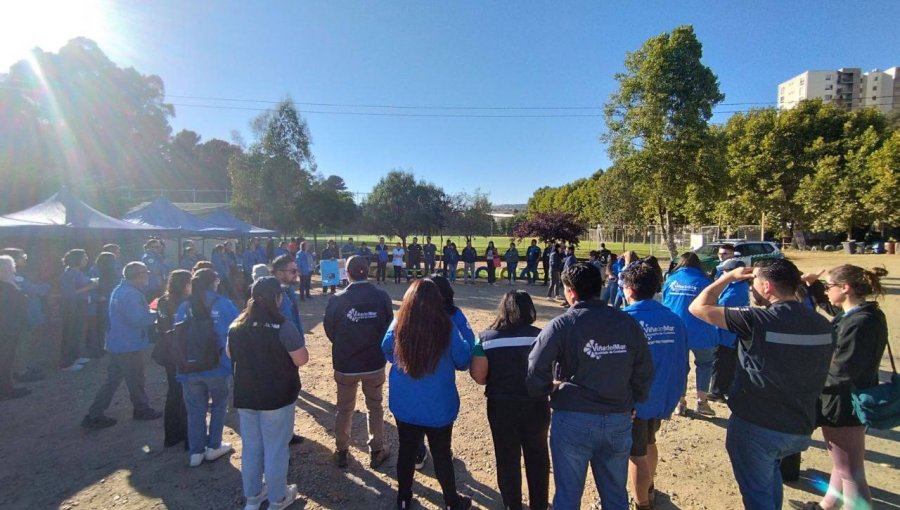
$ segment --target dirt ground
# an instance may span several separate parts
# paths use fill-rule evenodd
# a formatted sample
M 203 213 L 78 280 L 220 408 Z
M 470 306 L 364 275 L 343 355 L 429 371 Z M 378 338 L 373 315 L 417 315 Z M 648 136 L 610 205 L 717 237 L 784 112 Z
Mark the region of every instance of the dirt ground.
M 0 404 L 0 508 L 123 509 L 165 508 L 180 509 L 220 509 L 241 507 L 241 446 L 236 413 L 229 411 L 224 438 L 235 446 L 234 454 L 195 469 L 187 468 L 187 454 L 179 447 L 163 449 L 162 421 L 146 422 L 130 420 L 131 407 L 124 386 L 120 389 L 108 414 L 120 421 L 114 428 L 88 432 L 78 426 L 105 374 L 105 361 L 92 361 L 82 372 L 55 372 L 43 381 L 29 385 L 34 391 L 30 397 Z M 301 306 L 311 360 L 302 370 L 303 390 L 297 402 L 295 428 L 307 441 L 292 449 L 290 482 L 297 483 L 302 497 L 292 508 L 333 508 L 352 509 L 393 508 L 396 488 L 394 456 L 377 471 L 367 468 L 364 414 L 355 415 L 351 466 L 343 472 L 332 465 L 335 390 L 328 343 L 321 324 L 326 299 L 317 294 Z M 723 444 L 728 411 L 724 405 L 712 404 L 718 416 L 712 420 L 676 417 L 664 424 L 658 439 L 661 459 L 656 487 L 661 491 L 658 509 L 740 509 L 740 497 Z M 454 433 L 455 468 L 461 492 L 470 494 L 478 508 L 501 508 L 483 391 L 463 372 L 456 378 L 462 402 Z M 878 508 L 900 508 L 900 430 L 871 431 L 867 439 L 866 470 Z M 891 273 L 886 282 L 890 290 L 884 301 L 893 346 L 900 347 L 900 256 L 803 253 L 791 255 L 804 271 L 850 262 L 865 266 L 885 264 Z M 812 448 L 803 455 L 802 480 L 785 487 L 785 500 L 817 500 L 827 482 L 831 466 L 819 431 L 814 433 Z M 489 287 L 482 283 L 475 286 L 456 285 L 457 304 L 463 309 L 476 333 L 489 325 L 498 299 L 507 287 Z M 422 508 L 440 508 L 440 490 L 430 464 L 416 476 L 414 491 Z M 163 408 L 166 374 L 148 359 L 148 390 L 155 408 Z M 546 287 L 523 287 L 537 297 L 540 327 L 562 310 L 545 299 Z M 581 507 L 590 509 L 598 494 L 589 477 Z M 396 448 L 397 440 L 393 417 L 386 411 L 388 441 Z M 398 304 L 406 285 L 388 284 L 385 288 Z M 53 338 L 42 338 L 42 346 L 55 350 Z M 361 395 L 356 409 L 364 409 Z M 888 373 L 886 360 L 881 367 Z

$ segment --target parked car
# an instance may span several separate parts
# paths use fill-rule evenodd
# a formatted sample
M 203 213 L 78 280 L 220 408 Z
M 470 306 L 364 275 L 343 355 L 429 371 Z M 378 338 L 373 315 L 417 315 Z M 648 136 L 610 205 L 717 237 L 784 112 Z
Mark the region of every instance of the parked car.
M 700 259 L 705 271 L 712 274 L 719 263 L 718 254 L 718 250 L 721 245 L 729 243 L 735 245 L 735 258 L 744 262 L 747 267 L 751 267 L 761 260 L 770 259 L 777 259 L 784 258 L 783 254 L 776 244 L 772 242 L 764 241 L 732 240 L 726 239 L 721 240 L 702 246 L 694 251 Z

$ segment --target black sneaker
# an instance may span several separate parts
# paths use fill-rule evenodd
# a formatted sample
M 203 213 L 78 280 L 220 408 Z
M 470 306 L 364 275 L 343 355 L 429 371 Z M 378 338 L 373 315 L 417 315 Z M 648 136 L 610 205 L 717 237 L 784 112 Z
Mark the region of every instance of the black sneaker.
M 148 409 L 136 410 L 133 413 L 133 419 L 143 421 L 149 421 L 158 419 L 162 417 L 164 413 L 151 408 L 146 408 Z
M 0 393 L 0 401 L 10 400 L 15 399 L 21 398 L 31 394 L 31 390 L 27 388 L 18 387 L 14 387 L 7 391 Z
M 304 437 L 298 434 L 293 434 L 292 437 L 289 442 L 289 445 L 298 445 L 303 443 L 305 439 Z
M 96 430 L 110 427 L 116 424 L 118 422 L 116 420 L 103 415 L 96 417 L 85 416 L 85 417 L 81 423 L 81 426 L 88 429 Z
M 445 507 L 449 510 L 469 510 L 472 506 L 472 501 L 470 497 L 466 496 L 458 495 L 458 497 L 456 505 L 448 505 Z
M 348 467 L 348 450 L 339 450 L 334 453 L 334 461 L 337 467 L 343 469 Z

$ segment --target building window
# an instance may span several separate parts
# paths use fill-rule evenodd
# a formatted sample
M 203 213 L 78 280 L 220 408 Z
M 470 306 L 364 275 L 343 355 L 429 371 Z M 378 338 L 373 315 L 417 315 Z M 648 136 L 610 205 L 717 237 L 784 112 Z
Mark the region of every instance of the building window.
M 832 96 L 831 94 L 827 94 L 822 98 L 827 101 L 828 101 L 832 100 Z
M 877 86 L 873 86 L 872 89 L 873 93 L 875 91 L 877 91 Z
M 805 84 L 805 80 L 804 79 L 800 79 L 799 84 L 801 86 L 803 86 Z
M 874 77 L 874 81 L 875 81 L 877 82 L 879 78 L 877 75 Z
M 832 79 L 832 75 L 831 74 L 827 74 L 825 78 L 826 81 L 830 81 Z
M 877 96 L 872 96 L 872 101 L 876 101 L 877 100 Z
M 825 90 L 832 90 L 833 88 L 833 84 L 829 84 L 825 86 Z

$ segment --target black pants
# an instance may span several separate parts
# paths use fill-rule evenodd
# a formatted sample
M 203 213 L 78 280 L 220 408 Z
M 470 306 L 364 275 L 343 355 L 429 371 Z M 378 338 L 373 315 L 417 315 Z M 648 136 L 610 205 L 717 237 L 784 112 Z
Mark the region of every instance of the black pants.
M 495 283 L 496 279 L 496 268 L 494 265 L 492 260 L 487 261 L 487 267 L 488 283 L 491 284 Z
M 721 395 L 729 395 L 731 385 L 734 379 L 737 361 L 737 353 L 736 349 L 731 348 L 719 345 L 716 349 L 712 367 L 712 371 L 710 389 L 710 393 Z
M 108 327 L 108 302 L 97 303 L 97 314 L 90 318 L 90 323 L 86 337 L 85 348 L 88 357 L 95 358 L 101 358 L 104 354 L 105 337 Z
M 422 442 L 423 436 L 427 436 L 436 476 L 441 486 L 445 505 L 453 507 L 457 505 L 458 501 L 454 468 L 452 462 L 451 444 L 452 440 L 452 424 L 442 428 L 425 427 L 406 423 L 397 420 L 399 447 L 397 460 L 398 502 L 411 500 L 415 461 L 418 445 Z
M 401 283 L 401 276 L 403 272 L 403 270 L 402 266 L 395 265 L 393 266 L 394 272 L 394 283 Z M 409 280 L 408 276 L 407 278 L 407 282 Z
M 70 301 L 62 303 L 61 307 L 62 321 L 62 329 L 61 344 L 60 367 L 64 368 L 73 364 L 81 355 L 81 349 L 85 333 L 86 305 L 83 303 Z
M 299 286 L 301 300 L 307 297 L 312 297 L 310 292 L 311 288 L 311 274 L 301 274 L 300 277 L 300 288 Z
M 549 266 L 549 261 L 542 261 L 543 275 L 543 281 L 544 285 L 547 285 L 548 283 L 550 273 Z
M 548 289 L 547 297 L 558 297 L 562 295 L 561 270 L 551 270 L 551 283 Z
M 149 400 L 144 387 L 145 380 L 144 373 L 144 355 L 142 351 L 137 352 L 115 353 L 109 353 L 109 360 L 107 380 L 98 392 L 89 411 L 89 417 L 96 418 L 102 415 L 109 406 L 116 391 L 124 379 L 135 411 L 142 411 L 149 408 Z
M 376 282 L 380 282 L 385 283 L 386 273 L 386 268 L 387 262 L 378 262 L 376 272 Z
M 2 331 L 0 334 L 0 394 L 7 393 L 13 389 L 11 374 L 15 361 L 15 357 L 19 336 L 18 332 Z
M 164 446 L 169 447 L 177 444 L 181 442 L 185 442 L 185 449 L 187 449 L 187 418 L 185 404 L 183 398 L 182 385 L 176 379 L 176 370 L 174 365 L 165 366 L 167 379 L 167 391 L 164 412 Z
M 426 260 L 425 263 L 425 270 L 426 276 L 429 276 L 434 273 L 436 264 L 434 260 L 428 261 L 430 260 Z
M 548 493 L 550 462 L 548 446 L 548 433 L 550 421 L 550 408 L 548 400 L 523 402 L 523 401 L 488 399 L 487 406 L 487 413 L 493 439 L 497 469 L 497 480 L 505 508 L 513 510 L 522 510 L 522 487 L 520 458 L 524 455 L 526 476 L 529 494 L 529 508 L 535 510 L 546 510 L 548 506 Z

